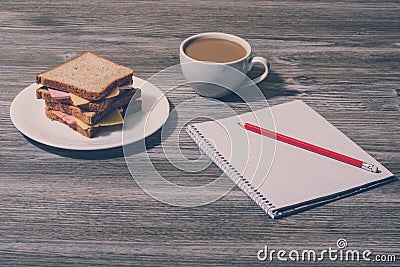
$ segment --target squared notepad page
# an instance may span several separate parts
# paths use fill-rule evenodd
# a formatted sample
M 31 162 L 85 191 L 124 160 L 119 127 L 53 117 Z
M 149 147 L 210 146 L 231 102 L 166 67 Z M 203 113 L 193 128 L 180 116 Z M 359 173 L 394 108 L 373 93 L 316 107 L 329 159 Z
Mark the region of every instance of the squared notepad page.
M 294 101 L 283 104 L 233 117 L 190 125 L 187 130 L 195 142 L 204 150 L 208 150 L 208 154 L 218 166 L 272 217 L 283 215 L 278 211 L 297 207 L 337 196 L 353 189 L 364 188 L 394 175 L 344 134 L 302 101 Z M 379 169 L 380 173 L 373 173 L 345 163 L 245 130 L 238 123 L 249 122 L 270 130 L 376 165 Z M 273 117 L 274 124 L 269 123 Z

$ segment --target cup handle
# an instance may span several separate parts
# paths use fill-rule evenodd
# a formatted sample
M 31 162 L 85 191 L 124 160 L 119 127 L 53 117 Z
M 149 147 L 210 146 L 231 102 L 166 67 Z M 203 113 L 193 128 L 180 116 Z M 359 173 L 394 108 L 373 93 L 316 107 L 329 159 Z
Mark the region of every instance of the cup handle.
M 259 63 L 263 65 L 265 70 L 264 73 L 257 77 L 252 80 L 252 81 L 256 84 L 260 82 L 266 78 L 269 72 L 269 64 L 266 58 L 255 56 L 257 57 L 252 58 L 249 65 L 248 70 L 249 71 L 251 70 L 254 64 L 255 63 Z

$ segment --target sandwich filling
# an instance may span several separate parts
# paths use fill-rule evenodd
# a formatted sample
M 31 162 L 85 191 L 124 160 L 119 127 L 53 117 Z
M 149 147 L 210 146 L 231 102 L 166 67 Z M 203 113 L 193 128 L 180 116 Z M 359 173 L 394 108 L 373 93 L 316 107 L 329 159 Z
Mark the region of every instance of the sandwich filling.
M 91 125 L 87 124 L 84 122 L 80 120 L 75 117 L 62 112 L 61 111 L 51 110 L 51 113 L 62 119 L 65 123 L 70 124 L 76 122 L 78 126 L 85 130 L 91 128 L 105 126 L 111 126 L 116 125 L 123 124 L 123 118 L 120 111 L 118 109 L 108 114 L 100 121 L 95 124 Z
M 74 105 L 77 106 L 86 104 L 92 102 L 91 100 L 88 100 L 72 93 L 65 92 L 52 88 L 46 87 L 49 92 L 51 97 L 55 100 L 68 99 L 70 98 Z M 106 99 L 111 98 L 117 96 L 126 90 L 133 90 L 132 83 L 128 83 L 114 88 L 108 95 L 103 98 Z

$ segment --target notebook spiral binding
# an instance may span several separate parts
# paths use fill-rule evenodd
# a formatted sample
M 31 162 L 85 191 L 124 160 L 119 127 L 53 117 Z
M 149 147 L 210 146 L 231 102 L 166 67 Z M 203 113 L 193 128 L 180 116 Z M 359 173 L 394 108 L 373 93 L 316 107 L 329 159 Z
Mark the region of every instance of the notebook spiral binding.
M 240 172 L 231 165 L 229 161 L 224 158 L 216 149 L 209 140 L 205 138 L 199 130 L 193 125 L 188 125 L 186 130 L 192 139 L 199 147 L 220 169 L 244 192 L 258 205 L 270 216 L 274 218 L 281 214 L 273 209 L 276 207 L 264 196 L 248 181 L 243 177 Z

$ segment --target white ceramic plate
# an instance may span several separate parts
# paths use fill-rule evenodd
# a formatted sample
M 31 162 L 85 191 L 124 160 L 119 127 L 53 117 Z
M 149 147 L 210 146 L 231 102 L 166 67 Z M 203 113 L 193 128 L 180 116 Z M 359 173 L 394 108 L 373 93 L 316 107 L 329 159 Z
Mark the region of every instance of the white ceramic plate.
M 18 130 L 26 136 L 38 142 L 51 146 L 59 148 L 77 150 L 95 150 L 112 148 L 135 142 L 143 139 L 157 131 L 165 122 L 169 115 L 169 104 L 167 99 L 163 93 L 155 86 L 139 78 L 134 77 L 134 87 L 142 89 L 142 110 L 129 115 L 129 127 L 124 127 L 124 134 L 122 134 L 122 126 L 105 127 L 93 138 L 88 138 L 81 135 L 62 123 L 50 120 L 45 115 L 45 105 L 43 100 L 36 99 L 35 91 L 39 86 L 34 83 L 24 89 L 16 96 L 11 105 L 10 112 L 10 116 L 13 123 Z

